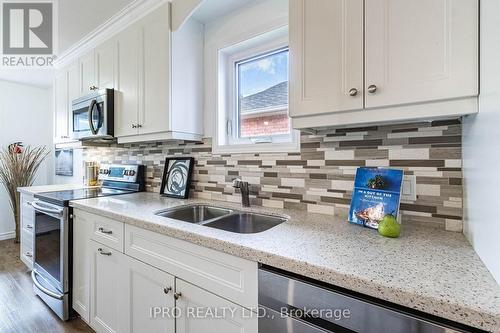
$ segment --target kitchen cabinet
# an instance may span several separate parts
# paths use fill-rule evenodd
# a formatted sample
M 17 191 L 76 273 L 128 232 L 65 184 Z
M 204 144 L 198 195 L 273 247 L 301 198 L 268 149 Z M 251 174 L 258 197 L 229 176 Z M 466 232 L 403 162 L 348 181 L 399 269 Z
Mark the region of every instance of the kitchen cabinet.
M 477 112 L 478 78 L 478 0 L 451 0 L 399 1 L 377 0 L 364 1 L 322 0 L 315 1 L 291 0 L 289 5 L 290 11 L 290 115 L 295 128 L 354 125 L 359 124 L 414 120 L 425 120 L 440 117 L 454 117 Z
M 110 249 L 92 240 L 89 240 L 91 253 L 90 260 L 90 324 L 98 333 L 105 332 L 128 332 L 128 319 L 123 315 L 127 313 L 128 291 L 126 283 L 127 267 L 127 260 L 126 256 L 119 252 Z
M 186 87 L 181 80 L 191 80 L 186 76 L 175 76 L 176 82 L 171 70 L 175 66 L 172 55 L 178 48 L 170 30 L 170 5 L 166 4 L 131 25 L 117 36 L 119 57 L 118 72 L 118 100 L 119 110 L 115 114 L 115 133 L 119 143 L 145 141 L 176 139 L 197 140 L 201 139 L 202 129 L 202 109 L 199 105 L 187 101 L 186 96 L 191 100 L 201 100 L 202 89 L 195 85 L 188 85 L 187 91 L 179 91 L 172 88 L 176 84 Z M 197 64 L 203 62 L 202 57 L 184 56 L 184 60 L 191 59 L 189 63 L 182 63 L 189 68 L 195 68 L 201 73 L 202 67 Z M 194 45 L 189 50 L 185 50 L 186 43 L 182 43 L 182 51 L 197 52 L 202 56 L 202 49 Z M 189 39 L 191 34 L 197 34 L 194 29 L 187 32 L 177 32 Z
M 90 323 L 90 270 L 89 272 L 90 262 L 89 260 L 91 256 L 89 238 L 86 236 L 90 234 L 89 225 L 90 227 L 90 222 L 85 217 L 85 215 L 74 214 L 73 219 L 73 252 L 72 256 L 73 260 L 73 267 L 72 306 L 85 322 Z
M 33 263 L 34 235 L 33 235 L 35 216 L 35 212 L 30 203 L 34 200 L 34 196 L 29 194 L 21 193 L 20 200 L 20 224 L 21 228 L 20 239 L 20 256 L 21 260 L 29 269 L 33 269 Z
M 67 70 L 62 70 L 57 73 L 54 80 L 54 98 L 55 116 L 54 114 L 55 122 L 54 139 L 55 143 L 63 142 L 70 139 L 69 126 L 69 112 L 68 105 L 69 107 L 68 86 L 68 74 Z
M 118 71 L 118 42 L 116 38 L 112 38 L 95 48 L 95 64 L 96 86 L 100 89 L 117 89 Z
M 96 89 L 95 71 L 95 51 L 93 50 L 81 57 L 80 57 L 79 63 L 80 61 L 81 89 L 80 95 L 83 96 L 91 92 Z
M 307 115 L 311 113 L 319 114 L 359 109 L 363 109 L 363 0 L 352 0 L 348 1 L 338 0 L 297 1 L 291 0 L 290 5 L 290 51 L 291 55 L 290 66 L 290 113 L 291 117 Z
M 218 311 L 217 313 L 209 314 L 204 318 L 203 317 L 183 316 L 177 319 L 176 328 L 176 333 L 197 333 L 201 332 L 212 333 L 224 332 L 225 333 L 241 333 L 258 332 L 258 323 L 256 319 L 256 314 L 247 309 L 236 305 L 224 299 L 180 279 L 176 279 L 176 293 L 180 296 L 176 304 L 182 313 L 186 313 L 189 308 L 194 309 L 198 308 L 205 309 L 210 309 Z M 213 318 L 216 316 L 221 316 L 221 318 Z
M 74 295 L 73 307 L 96 332 L 116 332 L 121 333 L 146 332 L 234 332 L 257 333 L 257 315 L 248 309 L 255 309 L 257 305 L 257 263 L 246 260 L 132 226 L 100 216 L 75 209 L 73 236 L 74 245 L 73 284 Z M 188 308 L 191 312 L 197 309 L 226 309 L 225 318 L 219 318 L 187 315 Z M 98 225 L 106 225 L 121 243 L 109 242 L 95 232 Z M 175 307 L 181 311 L 181 316 L 163 313 Z M 119 230 L 125 230 L 125 236 L 121 238 Z M 82 306 L 85 302 L 89 306 Z

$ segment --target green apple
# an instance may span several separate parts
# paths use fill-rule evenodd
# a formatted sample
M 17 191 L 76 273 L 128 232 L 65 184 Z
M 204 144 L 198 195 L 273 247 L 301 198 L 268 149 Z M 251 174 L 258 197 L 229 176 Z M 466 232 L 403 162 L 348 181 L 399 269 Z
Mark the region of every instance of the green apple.
M 390 214 L 384 216 L 384 217 L 381 221 L 378 226 L 378 232 L 383 236 L 388 237 L 395 238 L 399 237 L 401 229 L 400 225 L 397 221 L 396 217 Z

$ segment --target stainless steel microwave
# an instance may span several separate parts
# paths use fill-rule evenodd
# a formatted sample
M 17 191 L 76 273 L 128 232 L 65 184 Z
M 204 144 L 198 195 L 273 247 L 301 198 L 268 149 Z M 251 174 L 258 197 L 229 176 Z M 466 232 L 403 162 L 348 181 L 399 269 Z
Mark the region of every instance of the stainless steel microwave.
M 108 140 L 113 138 L 114 134 L 114 96 L 115 94 L 113 89 L 102 89 L 72 101 L 72 138 L 80 140 Z

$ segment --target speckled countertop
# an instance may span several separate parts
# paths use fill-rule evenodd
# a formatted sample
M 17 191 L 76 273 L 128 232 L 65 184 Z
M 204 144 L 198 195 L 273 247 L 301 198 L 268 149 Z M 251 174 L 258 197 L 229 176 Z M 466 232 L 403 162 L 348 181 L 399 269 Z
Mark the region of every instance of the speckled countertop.
M 250 208 L 252 211 L 289 216 L 289 221 L 264 232 L 256 234 L 238 234 L 156 216 L 155 212 L 162 209 L 187 204 L 207 202 L 203 200 L 183 200 L 164 198 L 154 193 L 137 193 L 128 195 L 74 201 L 70 205 L 84 210 L 230 254 L 269 265 L 398 304 L 471 326 L 494 332 L 500 332 L 500 288 L 462 234 L 431 229 L 404 226 L 401 237 L 397 239 L 383 238 L 372 230 L 349 224 L 335 217 L 292 210 L 276 210 L 258 207 Z M 221 202 L 209 202 L 218 206 L 240 209 L 240 205 Z

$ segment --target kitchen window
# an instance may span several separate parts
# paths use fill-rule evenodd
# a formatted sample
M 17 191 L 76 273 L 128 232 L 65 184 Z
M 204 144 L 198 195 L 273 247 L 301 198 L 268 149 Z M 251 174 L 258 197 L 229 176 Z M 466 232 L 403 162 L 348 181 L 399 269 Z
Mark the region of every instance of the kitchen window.
M 261 35 L 221 50 L 219 57 L 219 118 L 218 148 L 223 151 L 244 152 L 275 152 L 298 151 L 299 134 L 292 129 L 288 111 L 289 52 L 287 42 L 287 30 L 283 29 L 266 34 Z

